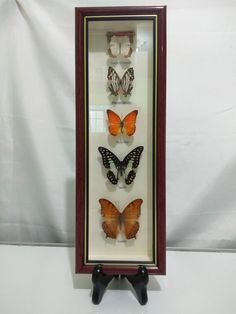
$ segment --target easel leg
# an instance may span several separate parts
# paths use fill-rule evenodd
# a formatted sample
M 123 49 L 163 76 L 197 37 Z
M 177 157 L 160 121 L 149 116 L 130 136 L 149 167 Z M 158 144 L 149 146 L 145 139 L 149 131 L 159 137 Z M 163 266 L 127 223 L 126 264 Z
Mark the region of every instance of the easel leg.
M 149 280 L 148 274 L 147 270 L 145 266 L 140 266 L 136 275 L 130 275 L 126 276 L 128 280 L 132 285 L 137 295 L 138 300 L 141 305 L 145 305 L 146 304 L 148 300 L 147 291 L 147 287 L 146 287 Z
M 92 302 L 95 304 L 99 304 L 101 301 L 106 288 L 110 281 L 113 279 L 114 275 L 108 275 L 104 274 L 102 267 L 102 265 L 96 265 L 94 268 L 92 276 L 92 281 L 94 285 L 93 290 L 92 298 Z

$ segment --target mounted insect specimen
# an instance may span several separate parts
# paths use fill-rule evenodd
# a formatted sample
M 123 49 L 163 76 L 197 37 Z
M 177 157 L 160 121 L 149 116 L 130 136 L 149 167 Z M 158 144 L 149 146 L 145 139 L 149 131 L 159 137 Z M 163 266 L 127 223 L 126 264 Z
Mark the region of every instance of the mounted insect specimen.
M 115 185 L 117 184 L 120 177 L 124 177 L 126 185 L 127 184 L 128 185 L 132 183 L 136 176 L 136 172 L 133 170 L 138 167 L 140 160 L 140 158 L 144 148 L 143 146 L 138 146 L 129 153 L 126 156 L 123 160 L 119 160 L 119 159 L 116 155 L 106 148 L 102 147 L 98 147 L 98 151 L 99 151 L 102 157 L 103 164 L 106 169 L 108 169 L 107 176 L 108 180 L 113 184 Z
M 136 199 L 127 205 L 121 213 L 113 203 L 106 199 L 98 199 L 101 206 L 101 212 L 103 219 L 102 226 L 103 230 L 107 237 L 114 239 L 116 239 L 119 234 L 122 233 L 124 234 L 126 239 L 131 239 L 135 238 L 140 226 L 138 219 L 139 219 L 141 212 L 141 206 L 144 200 L 140 199 Z

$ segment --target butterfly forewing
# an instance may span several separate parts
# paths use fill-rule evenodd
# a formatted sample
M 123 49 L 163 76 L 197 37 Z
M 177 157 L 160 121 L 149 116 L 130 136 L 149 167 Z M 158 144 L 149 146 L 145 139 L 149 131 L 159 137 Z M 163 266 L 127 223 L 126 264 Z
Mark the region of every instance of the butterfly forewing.
M 131 67 L 130 69 L 129 67 L 123 75 L 121 79 L 121 81 L 127 79 L 125 80 L 132 81 L 134 80 L 134 69 Z
M 108 169 L 110 169 L 112 164 L 113 162 L 116 168 L 119 167 L 120 163 L 119 159 L 109 150 L 103 147 L 98 147 L 98 149 L 101 154 L 103 162 L 104 167 Z
M 140 158 L 144 148 L 143 146 L 139 146 L 134 149 L 126 156 L 122 162 L 122 165 L 126 167 L 127 167 L 130 162 L 131 164 L 131 168 L 134 169 L 138 167 L 140 160 Z
M 127 205 L 122 213 L 122 218 L 125 220 L 133 219 L 137 219 L 140 216 L 141 212 L 141 206 L 143 202 L 143 200 L 141 199 L 136 199 Z

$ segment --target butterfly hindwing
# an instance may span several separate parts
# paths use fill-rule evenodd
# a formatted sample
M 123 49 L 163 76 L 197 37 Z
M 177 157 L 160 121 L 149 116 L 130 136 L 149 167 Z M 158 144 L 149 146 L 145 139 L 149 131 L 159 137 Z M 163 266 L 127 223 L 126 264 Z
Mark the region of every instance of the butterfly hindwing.
M 109 170 L 107 173 L 107 177 L 112 184 L 115 185 L 118 183 L 118 176 L 115 175 L 113 171 Z
M 136 176 L 136 174 L 134 170 L 130 170 L 125 178 L 125 183 L 128 185 L 132 183 Z

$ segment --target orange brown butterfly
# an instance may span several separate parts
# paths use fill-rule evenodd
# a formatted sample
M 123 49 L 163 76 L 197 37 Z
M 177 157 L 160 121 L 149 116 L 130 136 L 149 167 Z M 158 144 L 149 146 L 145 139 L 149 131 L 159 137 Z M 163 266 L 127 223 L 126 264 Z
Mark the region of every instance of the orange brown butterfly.
M 139 229 L 139 222 L 138 220 L 140 216 L 141 212 L 141 206 L 144 200 L 140 199 L 136 199 L 130 203 L 126 206 L 122 213 L 119 211 L 113 203 L 106 199 L 98 199 L 101 206 L 101 214 L 103 218 L 102 227 L 104 232 L 108 238 L 116 239 L 119 233 L 123 233 L 125 235 L 126 239 L 130 239 L 135 238 L 136 240 L 136 235 Z
M 116 136 L 120 134 L 125 134 L 123 135 L 131 136 L 135 133 L 136 127 L 136 119 L 138 114 L 138 110 L 135 110 L 129 113 L 122 119 L 113 111 L 108 109 L 107 111 L 108 121 L 108 129 L 111 135 Z

